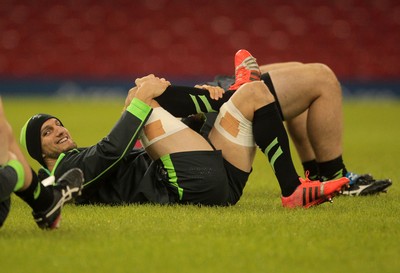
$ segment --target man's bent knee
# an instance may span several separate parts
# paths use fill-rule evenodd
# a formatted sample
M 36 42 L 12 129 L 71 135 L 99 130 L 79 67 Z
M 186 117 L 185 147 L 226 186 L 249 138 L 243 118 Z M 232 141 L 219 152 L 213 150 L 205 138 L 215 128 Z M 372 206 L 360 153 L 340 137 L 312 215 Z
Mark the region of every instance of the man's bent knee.
M 245 118 L 241 112 L 236 108 L 232 101 L 229 100 L 221 107 L 220 112 L 214 124 L 215 129 L 228 140 L 239 145 L 247 147 L 254 147 L 255 145 L 254 139 L 252 131 L 252 122 Z
M 330 67 L 324 64 L 320 63 L 312 63 L 314 64 L 309 64 L 312 68 L 316 77 L 314 84 L 317 88 L 318 86 L 323 90 L 341 90 L 340 88 L 340 84 L 335 74 Z
M 274 97 L 268 88 L 263 81 L 255 81 L 244 84 L 240 87 L 236 92 L 235 96 L 240 96 L 240 99 L 247 104 L 252 103 L 257 109 L 260 105 L 264 105 L 272 102 L 275 100 Z

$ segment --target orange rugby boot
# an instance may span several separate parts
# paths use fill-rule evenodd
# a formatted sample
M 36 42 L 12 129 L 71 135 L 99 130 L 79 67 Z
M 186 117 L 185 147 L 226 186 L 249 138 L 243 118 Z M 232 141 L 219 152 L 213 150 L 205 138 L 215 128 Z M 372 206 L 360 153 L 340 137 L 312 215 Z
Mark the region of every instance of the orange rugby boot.
M 235 55 L 235 83 L 230 86 L 228 90 L 236 90 L 245 83 L 252 81 L 256 81 L 260 80 L 261 76 L 261 72 L 255 58 L 245 49 L 240 49 Z

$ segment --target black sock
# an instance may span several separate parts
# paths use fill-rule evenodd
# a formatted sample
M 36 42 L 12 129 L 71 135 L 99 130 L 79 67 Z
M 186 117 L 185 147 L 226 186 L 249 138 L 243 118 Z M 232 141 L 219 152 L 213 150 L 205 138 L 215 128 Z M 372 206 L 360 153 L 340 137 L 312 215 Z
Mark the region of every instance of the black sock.
M 313 160 L 302 162 L 302 166 L 303 166 L 304 173 L 308 172 L 308 176 L 310 180 L 318 180 L 319 178 L 318 164 L 317 163 L 315 159 Z
M 347 171 L 343 162 L 342 155 L 337 158 L 326 162 L 322 162 L 318 163 L 319 174 L 321 178 L 322 181 L 324 181 L 336 179 L 342 177 L 346 175 Z
M 8 166 L 3 166 L 5 167 L 0 167 L 0 202 L 8 198 L 13 191 L 16 185 L 17 185 L 18 177 L 17 172 L 12 167 Z
M 41 212 L 46 210 L 52 205 L 54 197 L 52 189 L 48 187 L 44 187 L 38 180 L 36 173 L 32 169 L 32 181 L 29 187 L 22 191 L 18 191 L 14 193 L 25 201 L 35 212 Z
M 228 101 L 234 92 L 230 91 L 225 92 L 222 98 L 218 100 L 214 100 L 210 98 L 209 91 L 197 88 L 191 87 L 176 86 L 170 85 L 163 94 L 155 99 L 160 105 L 162 107 L 173 115 L 177 117 L 186 117 L 190 115 L 199 113 L 218 112 L 220 108 L 224 102 Z
M 264 154 L 266 155 L 278 180 L 283 196 L 286 197 L 292 194 L 300 183 L 299 178 L 293 164 L 290 152 L 288 137 L 285 128 L 281 119 L 275 101 L 255 111 L 253 121 L 253 132 L 256 143 Z

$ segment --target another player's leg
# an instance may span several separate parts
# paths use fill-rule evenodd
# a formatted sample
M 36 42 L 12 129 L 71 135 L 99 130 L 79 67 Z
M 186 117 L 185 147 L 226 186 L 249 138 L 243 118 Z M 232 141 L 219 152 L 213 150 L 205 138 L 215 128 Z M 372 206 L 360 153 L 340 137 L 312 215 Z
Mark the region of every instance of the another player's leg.
M 72 200 L 81 194 L 81 191 L 84 180 L 82 170 L 75 168 L 70 170 L 65 173 L 57 180 L 55 184 L 45 187 L 45 189 L 51 192 L 53 196 L 52 201 L 47 207 L 41 210 L 33 210 L 32 214 L 33 214 L 34 219 L 38 226 L 43 229 L 51 229 L 58 228 L 60 223 L 61 217 L 61 210 L 64 204 Z
M 348 179 L 345 178 L 337 180 L 324 182 L 304 180 L 299 179 L 291 159 L 288 138 L 273 97 L 269 92 L 267 87 L 261 81 L 257 81 L 246 84 L 239 88 L 232 97 L 230 102 L 226 103 L 222 108 L 209 137 L 215 147 L 222 150 L 226 160 L 238 168 L 244 171 L 250 171 L 254 154 L 254 147 L 252 148 L 248 139 L 254 137 L 256 144 L 267 157 L 271 166 L 274 171 L 280 186 L 282 193 L 282 204 L 286 207 L 308 207 L 322 203 L 330 199 L 343 188 L 342 187 L 348 183 Z M 246 147 L 247 142 L 248 154 L 242 152 Z
M 317 156 L 314 151 L 314 147 L 308 135 L 314 133 L 308 129 L 309 123 L 316 123 L 308 118 L 310 110 L 306 110 L 301 114 L 291 118 L 284 99 L 291 98 L 293 90 L 283 89 L 286 88 L 297 88 L 298 92 L 307 94 L 303 97 L 306 97 L 315 92 L 320 95 L 310 104 L 312 105 L 323 97 L 341 97 L 341 92 L 340 87 L 332 71 L 323 66 L 313 65 L 304 65 L 298 64 L 294 66 L 284 66 L 283 70 L 273 73 L 274 80 L 274 84 L 271 88 L 275 88 L 275 82 L 283 81 L 292 81 L 292 85 L 286 82 L 276 90 L 278 98 L 284 96 L 282 107 L 286 120 L 287 128 L 302 162 L 305 171 L 309 171 L 310 179 L 317 179 L 318 177 L 323 180 L 333 179 L 345 176 L 350 179 L 350 187 L 343 192 L 344 195 L 351 195 L 351 196 L 376 194 L 381 192 L 385 192 L 392 183 L 390 179 L 384 179 L 376 180 L 369 174 L 363 174 L 361 175 L 350 172 L 346 169 L 339 150 L 330 157 L 325 157 Z M 331 134 L 325 138 L 324 130 L 316 135 L 319 141 L 331 141 L 331 136 L 337 137 L 337 134 Z M 328 103 L 323 113 L 317 108 L 312 114 L 329 115 L 333 106 Z M 324 146 L 326 151 L 330 149 L 335 150 L 327 142 Z M 337 145 L 341 147 L 341 140 L 333 141 L 331 145 Z M 321 85 L 314 86 L 314 81 L 327 81 Z M 338 125 L 335 129 L 331 129 L 325 132 L 342 129 Z M 318 128 L 323 128 L 330 123 L 328 121 Z M 341 105 L 336 105 L 334 109 L 341 109 Z M 334 118 L 330 122 L 341 122 Z M 341 101 L 337 99 L 333 99 L 333 103 Z M 267 80 L 267 84 L 272 85 L 272 83 Z M 293 101 L 293 103 L 302 103 L 297 101 Z M 321 145 L 315 147 L 318 150 Z M 298 72 L 302 70 L 303 75 Z M 296 77 L 297 73 L 301 77 Z M 294 75 L 288 77 L 285 75 Z
M 65 202 L 69 201 L 79 195 L 82 187 L 83 179 L 83 173 L 78 169 L 73 169 L 64 174 L 57 182 L 56 184 L 45 187 L 42 183 L 38 182 L 36 174 L 32 171 L 32 179 L 29 186 L 24 190 L 19 189 L 23 184 L 24 172 L 21 163 L 17 160 L 10 160 L 7 164 L 1 167 L 0 172 L 0 188 L 2 196 L 0 204 L 0 227 L 4 223 L 10 208 L 10 195 L 13 191 L 20 197 L 33 209 L 32 213 L 36 222 L 41 229 L 53 229 L 59 227 L 59 223 L 61 219 L 61 209 Z
M 310 179 L 318 179 L 319 175 L 318 166 L 311 144 L 308 138 L 306 126 L 307 115 L 307 111 L 299 116 L 287 121 L 287 128 L 289 133 L 299 155 L 305 172 L 308 171 Z M 358 174 L 348 171 L 345 175 L 350 180 L 349 187 L 342 192 L 343 195 L 354 196 L 374 195 L 382 192 L 386 192 L 388 187 L 392 186 L 392 181 L 389 179 L 374 179 L 372 175 L 368 174 Z
M 0 228 L 2 227 L 9 213 L 11 204 L 11 200 L 9 196 L 8 198 L 0 202 Z
M 9 152 L 9 140 L 10 130 L 9 125 L 5 117 L 2 104 L 1 97 L 0 98 L 0 227 L 3 225 L 8 215 L 10 210 L 11 202 L 10 195 L 16 188 L 20 188 L 23 183 L 23 176 L 19 181 L 17 174 L 14 170 L 14 168 L 22 168 L 19 162 L 15 160 L 14 155 Z
M 48 228 L 52 229 L 58 227 L 61 218 L 60 209 L 65 202 L 75 197 L 80 193 L 83 181 L 83 176 L 81 171 L 77 169 L 70 171 L 57 181 L 56 185 L 46 186 L 39 182 L 36 173 L 31 169 L 26 160 L 13 135 L 11 127 L 8 123 L 5 116 L 2 103 L 0 98 L 0 130 L 2 133 L 2 140 L 6 139 L 8 154 L 7 163 L 2 162 L 3 167 L 0 171 L 0 179 L 1 186 L 7 189 L 4 193 L 5 198 L 13 192 L 27 203 L 32 209 L 35 220 L 40 228 Z

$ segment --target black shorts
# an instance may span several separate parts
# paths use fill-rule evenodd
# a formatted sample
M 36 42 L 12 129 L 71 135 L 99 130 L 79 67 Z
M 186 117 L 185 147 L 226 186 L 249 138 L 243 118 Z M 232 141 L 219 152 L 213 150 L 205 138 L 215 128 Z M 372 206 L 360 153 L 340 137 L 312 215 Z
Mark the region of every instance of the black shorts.
M 188 204 L 217 205 L 224 206 L 236 204 L 239 200 L 242 194 L 250 173 L 243 172 L 232 165 L 223 159 L 221 150 L 215 151 L 199 151 L 183 152 L 171 154 L 158 160 L 158 164 L 160 164 L 164 173 L 163 182 L 166 186 L 173 197 L 172 200 L 177 203 Z

